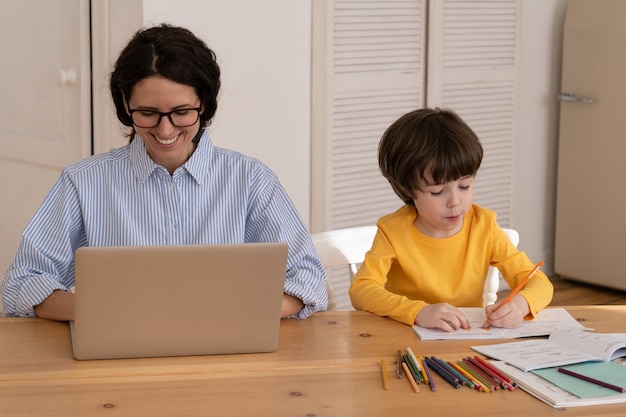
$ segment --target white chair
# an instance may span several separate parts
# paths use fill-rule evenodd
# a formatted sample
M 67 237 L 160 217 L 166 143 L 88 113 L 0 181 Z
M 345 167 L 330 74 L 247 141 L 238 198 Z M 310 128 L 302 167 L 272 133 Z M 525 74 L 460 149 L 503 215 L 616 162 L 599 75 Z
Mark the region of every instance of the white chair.
M 364 260 L 365 254 L 370 248 L 377 230 L 377 226 L 362 226 L 315 233 L 311 235 L 316 250 L 327 272 L 327 285 L 329 296 L 329 310 L 340 309 L 352 309 L 347 290 L 352 281 L 360 263 Z M 500 282 L 500 274 L 496 267 L 489 267 L 483 291 L 483 305 L 486 306 L 495 303 Z M 348 266 L 349 279 L 347 282 L 344 276 L 332 283 L 333 279 L 330 273 L 330 269 Z M 519 243 L 519 234 L 515 229 L 504 229 L 504 231 L 516 247 Z
M 497 293 L 499 288 L 500 282 L 500 274 L 497 268 L 490 266 L 488 270 L 483 291 L 483 306 L 491 305 L 495 303 L 497 299 Z M 517 231 L 513 229 L 503 228 L 503 230 L 507 235 L 515 246 L 517 247 L 520 239 L 519 234 Z
M 352 281 L 360 263 L 364 260 L 365 253 L 370 249 L 377 230 L 377 226 L 362 226 L 315 233 L 311 235 L 316 250 L 327 272 L 327 286 L 329 294 L 329 310 L 339 309 L 348 310 L 352 309 L 347 290 Z M 339 276 L 341 280 L 333 280 L 329 269 L 348 266 L 349 280 L 345 280 L 345 274 Z M 336 290 L 341 290 L 339 294 Z

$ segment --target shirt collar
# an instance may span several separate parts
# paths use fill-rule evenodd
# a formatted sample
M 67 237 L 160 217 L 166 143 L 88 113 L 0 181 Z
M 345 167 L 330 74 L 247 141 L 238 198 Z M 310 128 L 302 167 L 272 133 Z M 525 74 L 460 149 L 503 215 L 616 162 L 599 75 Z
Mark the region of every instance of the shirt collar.
M 196 181 L 201 185 L 208 176 L 210 163 L 214 150 L 213 145 L 206 130 L 205 129 L 197 145 L 196 149 L 189 159 L 182 165 Z
M 182 169 L 189 173 L 195 179 L 198 184 L 202 184 L 209 172 L 209 164 L 214 148 L 206 130 L 205 130 L 202 135 L 192 156 L 175 172 L 174 176 L 181 175 L 176 173 Z M 136 134 L 130 145 L 130 157 L 135 176 L 142 185 L 155 170 L 164 168 L 158 165 L 151 159 L 146 150 L 143 140 Z

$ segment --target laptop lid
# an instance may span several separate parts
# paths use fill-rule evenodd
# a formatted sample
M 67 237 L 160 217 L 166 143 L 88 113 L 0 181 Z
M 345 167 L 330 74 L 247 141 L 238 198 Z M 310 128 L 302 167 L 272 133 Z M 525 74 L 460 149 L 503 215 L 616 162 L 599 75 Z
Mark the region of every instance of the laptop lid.
M 288 248 L 285 243 L 251 243 L 246 244 L 114 247 L 84 247 L 76 250 L 75 320 L 71 325 L 74 357 L 79 360 L 269 352 L 275 350 L 277 345 Z

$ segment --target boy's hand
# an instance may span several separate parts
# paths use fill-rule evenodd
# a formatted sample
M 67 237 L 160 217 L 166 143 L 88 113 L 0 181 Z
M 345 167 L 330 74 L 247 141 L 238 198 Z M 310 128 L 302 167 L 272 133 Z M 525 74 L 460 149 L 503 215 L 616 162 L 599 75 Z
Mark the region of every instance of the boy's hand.
M 455 307 L 446 303 L 439 303 L 425 306 L 418 314 L 415 319 L 415 324 L 427 328 L 439 328 L 445 331 L 450 332 L 463 328 L 463 329 L 467 329 L 470 327 L 469 322 L 465 314 Z
M 510 302 L 502 305 L 493 305 L 485 307 L 486 317 L 489 325 L 494 327 L 507 328 L 518 328 L 524 319 L 524 317 L 528 315 L 530 311 L 529 305 L 524 297 L 518 294 L 513 297 Z

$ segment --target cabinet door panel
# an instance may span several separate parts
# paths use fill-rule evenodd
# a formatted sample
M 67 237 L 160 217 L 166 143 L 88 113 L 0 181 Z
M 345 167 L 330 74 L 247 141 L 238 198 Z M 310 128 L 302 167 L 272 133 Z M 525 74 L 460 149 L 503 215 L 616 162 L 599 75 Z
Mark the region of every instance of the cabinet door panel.
M 90 153 L 91 141 L 91 130 L 88 3 L 68 0 L 51 0 L 43 2 L 34 0 L 0 2 L 0 20 L 5 33 L 0 42 L 0 54 L 3 58 L 3 64 L 0 68 L 4 80 L 3 93 L 0 97 L 0 157 L 51 167 L 62 167 Z

